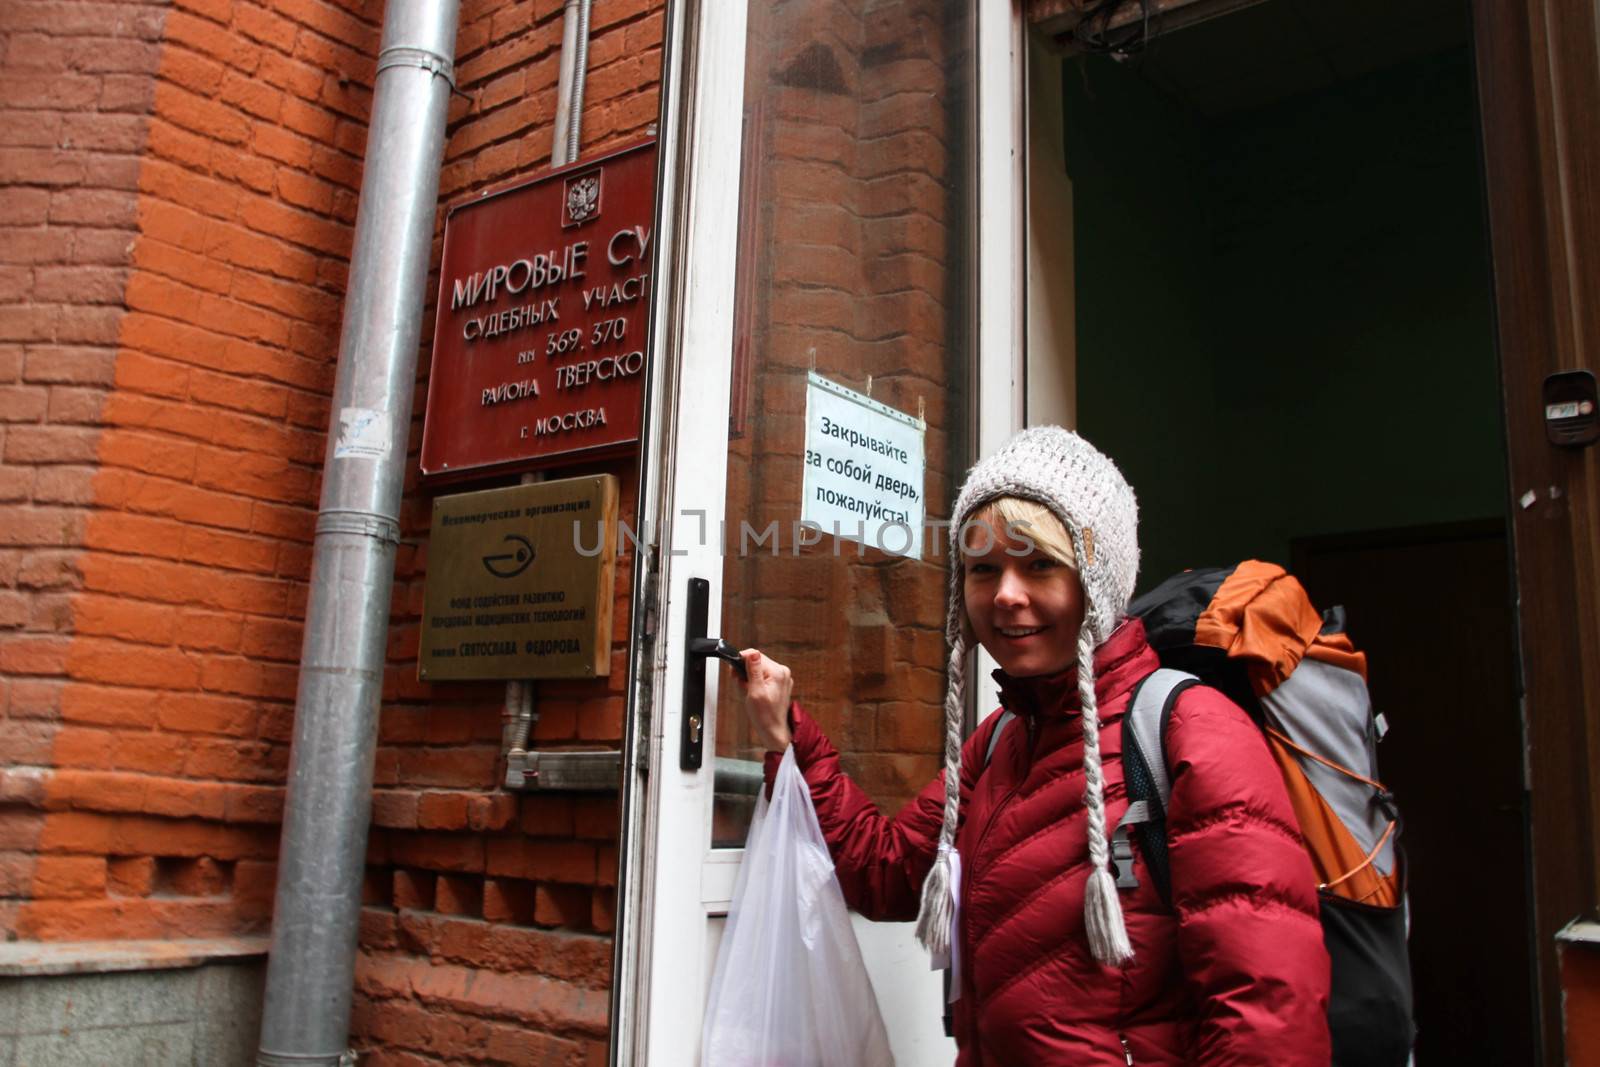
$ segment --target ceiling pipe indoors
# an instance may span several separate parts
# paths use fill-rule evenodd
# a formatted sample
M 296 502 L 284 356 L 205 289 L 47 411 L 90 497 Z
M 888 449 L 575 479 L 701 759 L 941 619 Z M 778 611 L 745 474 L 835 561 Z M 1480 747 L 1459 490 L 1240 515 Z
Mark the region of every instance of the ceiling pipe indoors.
M 1120 51 L 1107 46 L 1108 41 L 1126 41 L 1135 50 L 1149 40 L 1167 33 L 1174 32 L 1263 3 L 1268 0 L 1028 0 L 1026 12 L 1029 21 L 1041 34 L 1066 53 Z

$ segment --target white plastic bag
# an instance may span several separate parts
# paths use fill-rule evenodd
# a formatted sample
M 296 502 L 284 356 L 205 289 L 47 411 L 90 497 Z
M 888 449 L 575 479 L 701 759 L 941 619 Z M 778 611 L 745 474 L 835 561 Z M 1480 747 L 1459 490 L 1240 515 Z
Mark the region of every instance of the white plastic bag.
M 751 824 L 710 991 L 702 1037 L 702 1067 L 894 1067 L 887 1035 L 806 784 L 790 748 L 783 756 L 769 801 L 761 796 Z

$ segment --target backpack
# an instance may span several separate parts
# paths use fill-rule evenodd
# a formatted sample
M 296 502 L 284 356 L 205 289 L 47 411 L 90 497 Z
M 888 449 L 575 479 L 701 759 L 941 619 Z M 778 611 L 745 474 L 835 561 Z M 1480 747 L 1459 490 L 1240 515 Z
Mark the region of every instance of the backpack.
M 1249 560 L 1235 567 L 1187 571 L 1171 578 L 1130 605 L 1130 614 L 1140 617 L 1164 667 L 1141 682 L 1124 716 L 1123 759 L 1131 806 L 1112 836 L 1119 885 L 1135 885 L 1129 834 L 1137 831 L 1147 868 L 1163 900 L 1171 900 L 1164 813 L 1171 790 L 1163 735 L 1178 695 L 1188 686 L 1205 683 L 1223 691 L 1257 721 L 1282 776 L 1318 881 L 1321 920 L 1332 967 L 1329 1014 L 1334 1067 L 1405 1067 L 1414 1038 L 1400 821 L 1394 799 L 1377 777 L 1376 746 L 1387 728 L 1382 716 L 1373 714 L 1366 686 L 1366 660 L 1345 634 L 1342 608 L 1318 614 L 1299 582 L 1277 565 Z
M 1182 572 L 1133 602 L 1129 613 L 1141 618 L 1163 667 L 1140 682 L 1123 717 L 1123 763 L 1130 804 L 1112 835 L 1111 848 L 1119 888 L 1137 886 L 1130 835 L 1136 833 L 1148 873 L 1164 902 L 1172 904 L 1165 813 L 1171 790 L 1163 735 L 1180 692 L 1199 683 L 1219 689 L 1247 712 L 1261 729 L 1286 784 L 1319 884 L 1320 915 L 1333 972 L 1328 1013 L 1335 1067 L 1406 1067 L 1414 1036 L 1399 817 L 1392 798 L 1376 776 L 1376 746 L 1386 728 L 1382 716 L 1373 714 L 1367 693 L 1365 658 L 1344 634 L 1342 608 L 1318 614 L 1297 580 L 1275 565 L 1250 560 L 1235 567 Z M 986 768 L 1013 713 L 1002 710 L 981 765 Z

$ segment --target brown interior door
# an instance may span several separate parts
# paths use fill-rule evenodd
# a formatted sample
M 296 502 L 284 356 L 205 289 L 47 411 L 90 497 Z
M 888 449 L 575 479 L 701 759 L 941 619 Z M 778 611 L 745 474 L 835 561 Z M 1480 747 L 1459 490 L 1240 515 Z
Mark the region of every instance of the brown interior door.
M 1355 645 L 1368 654 L 1372 702 L 1391 727 L 1379 750 L 1380 773 L 1400 804 L 1408 872 L 1418 1065 L 1534 1063 L 1534 1008 L 1530 951 L 1527 833 L 1510 576 L 1503 522 L 1490 521 L 1301 540 L 1293 545 L 1293 570 L 1321 609 L 1342 603 Z

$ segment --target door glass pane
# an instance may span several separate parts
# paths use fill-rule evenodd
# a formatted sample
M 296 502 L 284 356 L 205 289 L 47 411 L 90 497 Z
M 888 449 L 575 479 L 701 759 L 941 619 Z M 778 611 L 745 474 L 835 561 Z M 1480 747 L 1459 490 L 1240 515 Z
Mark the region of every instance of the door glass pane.
M 867 523 L 867 541 L 795 533 L 802 514 L 809 374 L 814 374 L 926 423 L 921 495 L 927 519 L 947 519 L 954 491 L 970 459 L 972 411 L 973 62 L 971 5 L 961 0 L 759 0 L 750 4 L 733 399 L 730 418 L 721 635 L 741 646 L 756 645 L 794 670 L 797 698 L 842 752 L 844 768 L 889 812 L 908 800 L 939 771 L 946 653 L 943 632 L 949 559 L 943 531 L 924 527 L 921 560 L 883 551 L 904 544 L 904 534 Z M 712 842 L 719 847 L 742 846 L 753 805 L 761 752 L 750 736 L 736 683 L 723 684 L 716 719 L 717 792 Z

